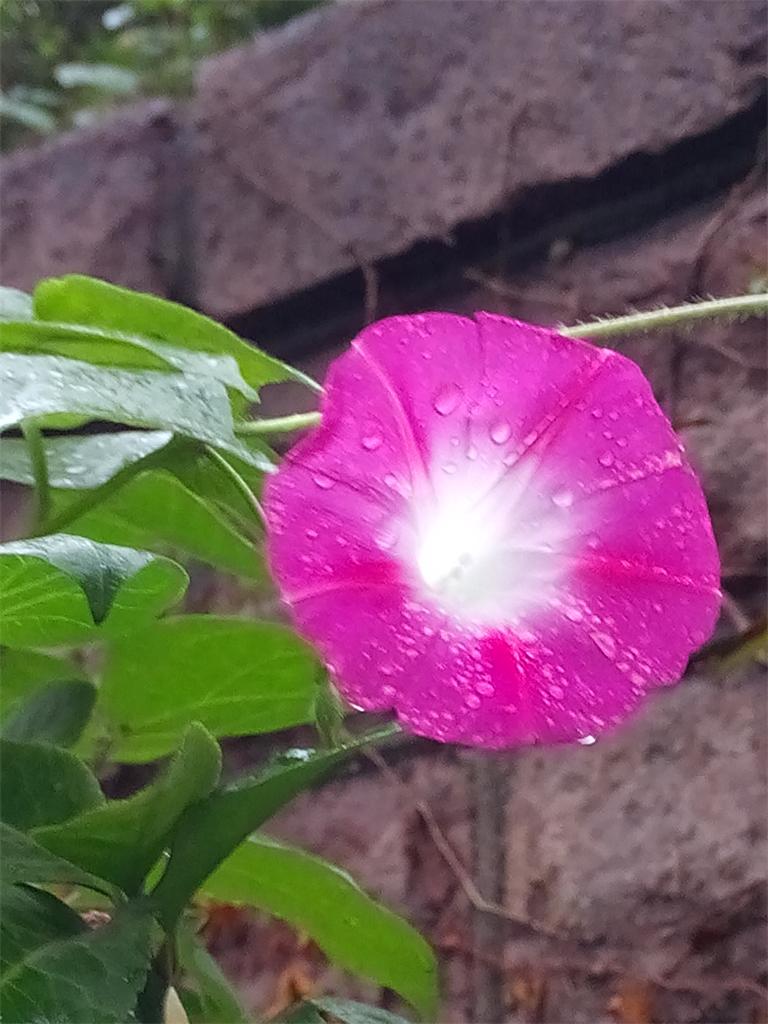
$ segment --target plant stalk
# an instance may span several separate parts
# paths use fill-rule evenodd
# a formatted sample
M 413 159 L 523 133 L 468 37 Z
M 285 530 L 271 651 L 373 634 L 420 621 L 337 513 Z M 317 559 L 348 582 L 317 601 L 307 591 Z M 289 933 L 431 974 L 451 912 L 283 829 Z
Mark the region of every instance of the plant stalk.
M 558 328 L 559 332 L 567 337 L 584 338 L 595 341 L 621 335 L 679 326 L 704 319 L 721 317 L 734 318 L 765 315 L 768 311 L 768 293 L 713 299 L 635 313 Z

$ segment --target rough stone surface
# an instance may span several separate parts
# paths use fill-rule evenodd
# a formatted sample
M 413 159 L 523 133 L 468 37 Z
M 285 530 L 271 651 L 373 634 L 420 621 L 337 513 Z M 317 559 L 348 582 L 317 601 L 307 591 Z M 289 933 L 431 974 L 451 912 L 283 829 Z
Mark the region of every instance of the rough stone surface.
M 760 0 L 731 0 L 727 3 L 572 0 L 567 3 L 375 0 L 326 9 L 202 65 L 195 104 L 199 134 L 200 301 L 203 308 L 223 318 L 258 306 L 365 262 L 403 251 L 419 239 L 443 237 L 460 222 L 486 216 L 530 185 L 590 177 L 634 152 L 660 152 L 673 143 L 708 130 L 753 101 L 763 82 L 765 16 Z
M 167 226 L 173 128 L 170 105 L 161 100 L 135 108 L 92 128 L 69 133 L 35 149 L 13 153 L 0 161 L 0 256 L 4 284 L 30 291 L 41 277 L 77 272 L 98 276 L 137 289 L 164 294 L 167 285 L 163 234 Z
M 685 941 L 719 912 L 736 912 L 741 900 L 764 882 L 766 859 L 766 698 L 762 674 L 754 673 L 749 679 L 731 679 L 726 687 L 698 677 L 654 699 L 630 725 L 591 748 L 544 749 L 519 756 L 509 811 L 507 898 L 511 909 L 557 931 L 575 934 L 586 940 L 606 939 L 615 947 L 636 945 L 639 933 L 650 955 L 656 956 L 666 943 Z

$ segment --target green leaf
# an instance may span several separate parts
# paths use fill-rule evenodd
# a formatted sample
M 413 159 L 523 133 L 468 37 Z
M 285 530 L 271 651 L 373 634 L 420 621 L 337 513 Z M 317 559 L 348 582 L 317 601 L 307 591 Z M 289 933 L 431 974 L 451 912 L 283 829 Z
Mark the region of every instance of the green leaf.
M 131 798 L 109 801 L 58 826 L 39 828 L 32 832 L 35 840 L 54 854 L 76 863 L 89 871 L 118 885 L 127 892 L 137 892 L 147 873 L 161 854 L 177 819 L 187 807 L 206 797 L 217 782 L 220 770 L 220 752 L 217 744 L 201 725 L 194 724 L 189 726 L 179 751 L 157 781 Z
M 86 809 L 96 807 L 104 801 L 97 781 L 85 764 L 67 751 L 44 744 L 21 743 L 3 738 L 0 742 L 0 757 L 3 766 L 0 775 L 0 808 L 3 822 L 24 831 L 43 825 L 60 823 Z
M 33 313 L 33 306 L 32 297 L 26 293 L 15 288 L 0 286 L 0 321 L 9 320 L 23 321 L 32 319 Z
M 24 961 L 27 957 L 38 949 L 52 942 L 85 932 L 86 926 L 78 914 L 50 893 L 25 886 L 2 884 L 0 888 L 0 983 L 8 972 Z
M 425 940 L 407 922 L 366 895 L 346 872 L 316 857 L 258 834 L 235 850 L 207 880 L 201 890 L 204 895 L 228 903 L 245 903 L 266 911 L 307 932 L 333 962 L 400 994 L 425 1018 L 434 1018 L 437 999 L 437 970 L 434 954 Z
M 184 971 L 187 979 L 187 985 L 191 982 L 198 998 L 198 1014 L 190 1018 L 204 1024 L 219 1022 L 223 1024 L 245 1024 L 249 1019 L 240 1004 L 237 995 L 214 959 L 197 939 L 189 925 L 185 922 L 177 931 L 177 953 L 180 965 Z
M 379 742 L 397 731 L 391 726 L 362 736 L 335 750 L 319 752 L 308 750 L 293 751 L 257 776 L 240 780 L 225 788 L 218 790 L 186 812 L 174 835 L 170 862 L 154 893 L 167 926 L 175 921 L 185 904 L 220 863 L 248 836 L 297 794 L 325 777 L 340 763 L 368 744 Z
M 173 345 L 196 351 L 230 355 L 235 358 L 246 381 L 255 388 L 267 383 L 295 379 L 317 389 L 317 385 L 304 375 L 243 341 L 234 333 L 212 320 L 190 309 L 157 297 L 124 289 L 93 278 L 76 275 L 47 279 L 38 284 L 34 294 L 35 314 L 39 319 L 75 323 L 136 333 Z
M 243 578 L 261 582 L 267 577 L 263 561 L 253 539 L 245 536 L 210 503 L 186 487 L 170 471 L 148 470 L 135 476 L 99 505 L 66 525 L 70 532 L 99 541 L 106 541 L 174 554 L 191 556 L 216 568 Z
M 0 620 L 3 643 L 11 647 L 44 646 L 81 642 L 95 634 L 94 623 L 104 623 L 103 629 L 115 634 L 128 630 L 163 611 L 183 594 L 188 579 L 182 567 L 166 558 L 129 548 L 97 543 L 81 537 L 59 534 L 0 545 Z
M 127 95 L 136 91 L 141 81 L 137 73 L 127 68 L 107 63 L 92 63 L 74 62 L 60 64 L 55 67 L 53 74 L 58 84 L 64 88 L 88 87 L 112 94 Z
M 258 393 L 243 379 L 237 362 L 232 356 L 190 351 L 186 349 L 158 342 L 140 335 L 77 324 L 21 319 L 13 319 L 0 320 L 0 351 L 62 356 L 96 365 L 124 369 L 178 371 L 218 381 L 240 393 L 250 401 L 258 401 Z
M 215 736 L 230 736 L 273 731 L 312 720 L 318 664 L 310 647 L 290 630 L 275 624 L 206 615 L 192 615 L 156 622 L 139 632 L 115 641 L 110 651 L 102 686 L 103 707 L 121 735 L 114 755 L 117 760 L 138 761 L 154 759 L 174 747 L 186 722 L 192 719 L 202 722 Z
M 77 490 L 98 488 L 121 470 L 166 447 L 174 435 L 167 431 L 140 431 L 136 430 L 81 436 L 57 436 L 44 438 L 50 486 L 55 489 Z M 32 486 L 34 480 L 26 443 L 22 440 L 4 438 L 0 446 L 0 478 Z
M 114 887 L 109 883 L 45 849 L 28 835 L 0 821 L 0 857 L 2 864 L 2 881 L 6 884 L 26 882 L 32 883 L 67 884 L 84 886 L 109 895 L 114 893 Z
M 68 421 L 73 417 L 103 420 L 135 426 L 163 429 L 204 442 L 231 452 L 252 464 L 271 472 L 273 466 L 258 451 L 243 444 L 235 435 L 229 396 L 222 383 L 199 375 L 106 368 L 78 360 L 56 356 L 1 353 L 0 358 L 0 429 L 16 426 L 24 419 L 33 418 L 45 427 L 49 417 L 65 414 Z
M 285 1010 L 276 1020 L 277 1024 L 326 1024 L 326 1019 L 322 1016 L 317 1008 L 310 1002 L 301 1002 Z
M 128 905 L 119 910 L 111 922 L 103 927 L 47 942 L 29 953 L 6 973 L 0 982 L 0 999 L 6 1024 L 59 1024 L 63 1021 L 73 1024 L 123 1024 L 132 1017 L 137 997 L 144 983 L 152 953 L 152 918 L 145 907 Z
M 77 742 L 90 718 L 96 699 L 96 687 L 84 679 L 52 683 L 38 689 L 21 704 L 3 723 L 0 732 L 3 738 L 20 742 L 40 742 L 66 747 L 72 746 Z
M 22 702 L 37 689 L 53 682 L 77 680 L 83 678 L 83 673 L 76 665 L 64 659 L 32 651 L 0 648 L 0 714 L 4 719 L 18 708 Z
M 48 111 L 37 105 L 29 102 L 25 102 L 10 95 L 0 93 L 0 117 L 8 118 L 17 122 L 25 127 L 44 134 L 54 131 L 56 126 L 56 120 Z
M 310 999 L 311 1005 L 328 1014 L 344 1024 L 409 1024 L 404 1018 L 378 1007 L 371 1006 L 352 1000 L 328 997 Z

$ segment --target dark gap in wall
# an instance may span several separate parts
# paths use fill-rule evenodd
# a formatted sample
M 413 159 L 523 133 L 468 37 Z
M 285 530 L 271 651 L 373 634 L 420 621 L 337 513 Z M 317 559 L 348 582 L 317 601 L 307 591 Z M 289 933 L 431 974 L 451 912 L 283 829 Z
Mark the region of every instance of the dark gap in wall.
M 463 274 L 467 266 L 493 262 L 494 273 L 519 271 L 546 259 L 554 242 L 563 239 L 580 248 L 625 236 L 725 192 L 749 172 L 765 134 L 768 106 L 763 92 L 750 107 L 705 133 L 678 143 L 661 153 L 635 153 L 596 176 L 533 187 L 516 196 L 507 209 L 482 220 L 458 225 L 449 241 L 422 241 L 403 254 L 380 261 L 376 266 L 383 292 L 397 295 L 399 312 L 425 309 L 451 289 L 458 297 L 470 288 Z M 352 336 L 362 325 L 364 294 L 362 275 L 357 269 L 269 305 L 231 319 L 228 325 L 245 337 L 250 338 L 284 359 L 295 360 Z M 384 306 L 379 315 L 394 312 Z

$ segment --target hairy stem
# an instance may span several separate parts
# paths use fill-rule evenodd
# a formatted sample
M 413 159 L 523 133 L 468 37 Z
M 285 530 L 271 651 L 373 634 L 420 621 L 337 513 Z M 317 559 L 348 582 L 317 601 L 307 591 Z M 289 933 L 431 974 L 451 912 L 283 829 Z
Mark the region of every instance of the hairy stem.
M 571 337 L 584 338 L 595 341 L 621 335 L 684 325 L 698 320 L 721 317 L 732 318 L 766 315 L 768 311 L 768 293 L 713 299 L 629 314 L 619 317 L 602 319 L 591 323 L 583 323 L 559 328 L 561 334 Z

